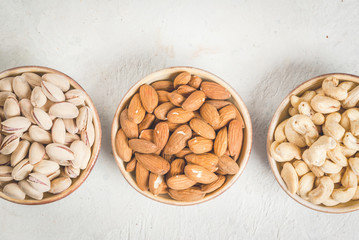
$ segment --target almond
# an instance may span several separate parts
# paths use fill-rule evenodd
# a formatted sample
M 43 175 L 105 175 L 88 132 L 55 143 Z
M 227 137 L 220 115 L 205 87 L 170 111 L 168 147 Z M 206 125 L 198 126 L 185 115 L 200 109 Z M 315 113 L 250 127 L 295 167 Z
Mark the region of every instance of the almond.
M 171 163 L 174 158 L 175 160 L 175 155 L 171 154 L 166 154 L 162 153 L 161 155 L 164 159 L 170 163 Z
M 200 77 L 196 76 L 192 76 L 191 79 L 188 84 L 190 86 L 197 89 L 199 88 L 202 82 L 202 79 Z
M 175 91 L 168 93 L 168 98 L 171 103 L 176 106 L 181 106 L 182 104 L 185 100 L 185 98 L 180 94 L 179 94 Z
M 138 126 L 138 131 L 141 132 L 143 132 L 141 131 L 147 129 L 151 126 L 155 119 L 155 116 L 151 113 L 147 113 L 143 120 L 142 121 Z
M 208 100 L 205 102 L 212 105 L 218 110 L 222 108 L 231 104 L 232 104 L 231 102 L 222 100 Z
M 155 116 L 159 119 L 162 120 L 167 120 L 167 115 L 169 111 L 176 107 L 170 102 L 165 102 L 158 106 L 154 111 Z
M 224 183 L 226 179 L 226 177 L 222 175 L 218 175 L 218 179 L 215 181 L 211 183 L 206 185 L 202 185 L 201 188 L 202 192 L 206 193 L 210 193 L 216 190 L 221 187 Z
M 220 85 L 214 82 L 205 81 L 201 83 L 201 90 L 205 93 L 206 97 L 213 99 L 220 100 L 225 100 L 231 97 L 231 95 L 227 89 Z
M 200 119 L 196 118 L 195 118 L 190 121 L 190 126 L 194 132 L 195 132 L 201 136 L 210 139 L 215 139 L 216 135 L 216 134 L 213 128 L 208 124 L 204 121 Z
M 142 191 L 146 191 L 148 189 L 149 171 L 145 168 L 144 167 L 141 163 L 137 162 L 136 167 L 136 182 L 138 186 Z
M 221 156 L 226 152 L 228 144 L 228 140 L 227 127 L 223 127 L 217 134 L 217 136 L 214 142 L 214 146 L 213 149 L 215 154 L 220 157 Z
M 176 159 L 174 160 L 173 160 L 170 166 L 170 170 L 169 171 L 167 174 L 167 178 L 169 178 L 173 176 L 179 175 L 184 173 L 184 168 L 186 164 L 185 160 L 183 159 Z
M 237 120 L 233 120 L 229 123 L 228 132 L 228 146 L 229 154 L 234 158 L 232 159 L 237 160 L 240 154 L 243 140 L 243 126 L 241 122 Z
M 135 170 L 137 162 L 135 158 L 132 158 L 126 165 L 126 170 L 127 172 L 131 172 Z
M 236 108 L 236 107 L 232 105 L 227 105 L 229 106 L 223 107 L 223 108 L 219 110 L 220 120 L 219 124 L 215 126 L 214 127 L 215 130 L 217 130 L 223 127 L 228 124 L 231 120 L 235 119 L 237 115 Z
M 176 93 L 178 93 L 184 96 L 184 97 L 188 97 L 192 92 L 196 91 L 196 89 L 187 85 L 182 85 L 178 87 L 176 91 L 178 92 Z
M 157 81 L 152 83 L 151 85 L 154 89 L 158 91 L 159 90 L 172 91 L 173 89 L 173 83 L 172 81 L 164 80 L 160 80 L 162 81 Z
M 139 94 L 137 92 L 132 98 L 129 104 L 128 111 L 128 116 L 129 120 L 137 124 L 141 123 L 145 116 L 146 112 L 142 105 Z
M 195 111 L 199 109 L 202 106 L 205 101 L 206 96 L 205 96 L 204 92 L 200 91 L 195 91 L 183 102 L 182 107 L 184 110 L 189 111 Z
M 212 172 L 213 172 L 217 171 L 218 167 L 218 157 L 215 155 L 211 153 L 206 153 L 202 154 L 189 154 L 185 156 L 186 161 L 189 163 L 195 164 L 203 167 Z
M 136 160 L 142 164 L 145 168 L 151 172 L 159 175 L 163 175 L 167 173 L 169 171 L 170 167 L 170 165 L 168 161 L 167 161 L 163 158 L 157 155 L 151 154 L 147 154 L 135 153 Z
M 154 131 L 153 137 L 155 145 L 156 145 L 158 150 L 161 151 L 165 146 L 168 140 L 169 136 L 169 128 L 167 123 L 165 122 L 160 122 L 155 126 Z
M 147 129 L 143 130 L 140 134 L 139 138 L 142 139 L 152 142 L 153 142 L 153 137 L 154 133 L 153 135 L 154 130 L 152 129 Z
M 150 192 L 154 195 L 156 196 L 160 194 L 163 194 L 167 192 L 166 190 L 167 186 L 164 179 L 163 175 L 159 175 L 152 173 L 150 173 L 149 180 L 149 184 L 148 182 Z
M 169 101 L 168 96 L 169 92 L 168 91 L 161 90 L 157 91 L 159 104 L 160 103 L 168 102 Z
M 187 125 L 181 125 L 173 132 L 168 141 L 164 149 L 164 153 L 167 154 L 176 154 L 182 150 L 186 145 L 187 144 L 187 140 L 191 138 L 192 136 L 192 132 L 189 126 Z
M 131 159 L 132 154 L 132 150 L 129 146 L 128 144 L 128 140 L 123 130 L 121 128 L 117 133 L 115 139 L 115 144 L 117 152 L 117 153 L 121 159 L 125 162 L 129 162 Z
M 145 84 L 140 87 L 139 91 L 141 102 L 144 108 L 148 113 L 152 113 L 157 106 L 158 104 L 158 96 L 156 91 L 152 86 Z
M 219 170 L 224 174 L 235 174 L 239 171 L 239 167 L 237 163 L 232 158 L 225 155 L 223 155 L 223 156 L 219 158 L 219 162 L 218 167 L 219 165 Z
M 120 123 L 121 127 L 128 138 L 137 138 L 139 130 L 138 129 L 138 125 L 135 123 L 129 120 L 128 115 L 128 109 L 126 109 L 122 111 L 120 115 Z
M 193 187 L 183 190 L 179 190 L 169 189 L 169 195 L 174 199 L 178 201 L 196 201 L 201 199 L 206 195 L 197 187 Z
M 168 121 L 174 123 L 180 123 L 178 124 L 186 123 L 194 117 L 194 113 L 191 111 L 186 111 L 181 108 L 175 108 L 171 110 L 170 110 L 167 115 Z
M 177 76 L 174 80 L 173 82 L 174 88 L 176 88 L 180 85 L 186 85 L 191 79 L 191 74 L 187 72 L 183 72 L 178 75 Z
M 189 148 L 185 148 L 183 149 L 179 152 L 176 154 L 175 153 L 176 157 L 181 158 L 185 157 L 187 154 L 191 154 L 192 152 Z
M 211 151 L 213 147 L 213 141 L 209 139 L 201 137 L 195 137 L 188 141 L 188 145 L 191 151 L 198 154 L 205 153 Z
M 136 152 L 143 153 L 153 153 L 157 151 L 157 146 L 153 143 L 147 140 L 143 139 L 131 139 L 130 141 L 129 139 L 129 144 L 130 148 Z
M 187 177 L 199 183 L 207 184 L 212 183 L 212 182 L 217 180 L 217 175 L 204 168 L 204 167 L 192 164 L 187 164 L 185 167 L 184 172 Z
M 203 119 L 213 127 L 213 126 L 217 126 L 220 122 L 220 117 L 219 113 L 216 108 L 212 105 L 207 103 L 204 103 L 200 109 L 200 114 Z
M 168 125 L 170 133 L 171 132 L 175 131 L 181 124 L 169 122 L 167 120 L 166 122 Z
M 196 181 L 194 181 L 190 179 L 186 176 L 182 174 L 183 175 L 176 175 L 169 178 L 168 177 L 167 183 L 168 187 L 172 189 L 179 190 L 183 190 L 191 187 L 196 184 Z

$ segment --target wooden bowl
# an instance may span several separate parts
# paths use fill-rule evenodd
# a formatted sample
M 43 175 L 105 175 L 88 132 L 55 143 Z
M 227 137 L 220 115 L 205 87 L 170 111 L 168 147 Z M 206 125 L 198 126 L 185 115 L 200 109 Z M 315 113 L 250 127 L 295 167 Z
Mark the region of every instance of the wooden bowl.
M 125 95 L 121 101 L 117 109 L 113 120 L 111 132 L 111 137 L 113 153 L 116 161 L 124 177 L 131 186 L 140 193 L 149 198 L 162 203 L 181 206 L 198 204 L 214 198 L 221 194 L 229 188 L 239 177 L 242 173 L 248 161 L 250 155 L 252 144 L 252 125 L 249 113 L 244 103 L 238 94 L 224 81 L 215 75 L 203 70 L 191 67 L 172 67 L 163 69 L 153 73 L 145 77 L 134 85 Z M 243 145 L 241 154 L 237 162 L 239 163 L 240 169 L 238 173 L 234 175 L 228 175 L 225 183 L 218 189 L 212 193 L 208 194 L 202 199 L 197 201 L 185 202 L 175 200 L 166 195 L 155 196 L 148 191 L 142 191 L 137 186 L 134 173 L 130 173 L 126 171 L 124 162 L 118 155 L 115 146 L 115 136 L 120 127 L 119 122 L 119 116 L 122 111 L 128 104 L 132 96 L 137 92 L 142 84 L 150 84 L 156 81 L 169 79 L 173 80 L 177 75 L 184 71 L 186 71 L 203 79 L 213 81 L 225 87 L 230 92 L 232 96 L 229 100 L 238 108 L 241 113 L 244 120 L 245 126 L 243 140 Z
M 96 109 L 91 99 L 83 88 L 74 80 L 65 74 L 59 71 L 50 68 L 37 66 L 23 66 L 9 69 L 4 71 L 0 73 L 0 79 L 11 76 L 19 75 L 25 72 L 32 72 L 40 74 L 51 73 L 56 73 L 64 76 L 68 78 L 70 84 L 73 88 L 80 89 L 84 91 L 86 95 L 85 101 L 92 110 L 94 114 L 93 120 L 95 132 L 95 139 L 94 143 L 92 147 L 92 154 L 86 169 L 82 170 L 80 175 L 75 179 L 73 179 L 72 185 L 66 190 L 60 193 L 55 195 L 47 193 L 44 194 L 44 198 L 41 200 L 28 199 L 22 200 L 14 199 L 0 192 L 0 197 L 9 201 L 20 204 L 31 205 L 37 205 L 50 203 L 61 199 L 67 196 L 76 190 L 86 179 L 92 170 L 95 164 L 98 157 L 101 145 L 101 139 L 102 133 L 100 120 Z
M 326 77 L 331 76 L 335 77 L 341 80 L 351 81 L 359 84 L 359 77 L 354 75 L 339 73 L 332 73 L 318 76 L 311 79 L 303 83 L 294 89 L 281 103 L 274 114 L 268 130 L 267 141 L 267 154 L 270 165 L 275 177 L 279 184 L 282 188 L 289 196 L 302 205 L 314 210 L 327 213 L 344 213 L 354 211 L 359 209 L 359 200 L 352 201 L 334 206 L 330 207 L 327 207 L 323 205 L 316 205 L 310 202 L 303 199 L 296 194 L 291 194 L 288 190 L 286 185 L 280 175 L 280 167 L 279 163 L 274 160 L 271 156 L 270 151 L 270 147 L 274 139 L 274 133 L 276 128 L 278 124 L 284 120 L 289 117 L 288 110 L 290 106 L 290 96 L 295 95 L 299 95 L 303 94 L 306 90 L 314 90 L 320 88 L 323 81 Z

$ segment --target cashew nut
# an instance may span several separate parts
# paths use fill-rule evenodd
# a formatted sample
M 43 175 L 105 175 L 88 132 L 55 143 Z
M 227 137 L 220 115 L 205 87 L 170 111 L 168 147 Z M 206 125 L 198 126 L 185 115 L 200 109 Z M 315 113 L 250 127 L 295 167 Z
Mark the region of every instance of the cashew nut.
M 299 113 L 298 109 L 293 107 L 289 107 L 288 112 L 290 116 L 293 116 L 299 114 Z
M 319 166 L 323 165 L 326 159 L 327 153 L 329 150 L 334 149 L 336 145 L 336 141 L 332 138 L 327 136 L 321 136 L 317 141 L 313 143 L 310 147 L 303 152 L 302 156 L 304 161 L 309 165 Z
M 359 101 L 359 86 L 357 86 L 348 93 L 348 97 L 342 102 L 342 107 L 348 109 L 348 108 L 352 108 L 356 106 Z
M 343 139 L 343 144 L 347 147 L 354 150 L 358 151 L 359 149 L 359 140 L 355 137 L 350 132 L 346 132 Z
M 292 143 L 293 143 L 299 147 L 303 147 L 307 146 L 305 138 L 301 135 L 295 131 L 292 125 L 289 121 L 292 118 L 289 118 L 284 128 L 285 135 L 288 141 Z
M 314 204 L 320 204 L 322 203 L 329 198 L 332 193 L 334 188 L 334 184 L 332 180 L 328 177 L 326 176 L 319 178 L 319 183 L 317 187 L 308 193 L 309 201 L 313 203 Z
M 347 116 L 349 120 L 350 124 L 350 129 L 351 133 L 355 136 L 358 136 L 359 134 L 359 111 L 356 109 L 350 109 L 345 112 L 347 112 Z
M 331 150 L 330 149 L 327 153 L 328 158 L 334 162 L 335 163 L 343 167 L 346 167 L 347 165 L 347 159 L 345 155 L 343 154 L 342 150 L 343 148 L 337 143 L 335 148 Z
M 350 188 L 354 187 L 358 185 L 358 179 L 354 172 L 352 171 L 350 167 L 347 167 L 346 171 L 345 171 L 341 180 L 341 184 L 346 188 Z
M 352 90 L 356 85 L 354 82 L 342 82 L 337 86 L 342 88 L 344 89 L 348 92 Z
M 353 108 L 346 110 L 342 115 L 342 117 L 340 123 L 345 130 L 348 131 L 350 130 L 350 120 L 348 116 L 349 113 L 354 112 L 358 112 L 359 109 L 357 108 Z
M 277 127 L 275 131 L 274 136 L 275 141 L 279 142 L 283 142 L 286 141 L 286 136 L 284 130 L 286 124 L 288 120 L 287 118 L 286 120 L 282 121 Z
M 297 159 L 301 159 L 301 151 L 299 147 L 292 143 L 286 142 L 280 143 L 276 141 L 274 141 L 271 145 L 270 149 L 271 155 L 277 162 L 285 162 L 293 160 L 294 158 Z
M 310 102 L 312 98 L 316 95 L 316 92 L 314 91 L 307 91 L 300 97 L 293 95 L 293 97 L 292 95 L 290 99 L 292 107 L 298 109 L 299 104 L 304 101 L 305 102 Z
M 318 139 L 319 135 L 317 128 L 309 117 L 301 114 L 297 114 L 289 119 L 286 125 L 285 132 L 288 140 L 291 142 L 292 138 L 290 139 L 286 131 L 287 126 L 291 126 L 295 132 L 299 134 L 303 137 L 304 137 L 305 143 L 305 144 L 309 146 L 315 141 Z M 297 145 L 300 147 L 302 146 Z M 292 142 L 295 143 L 295 142 L 296 141 Z
M 335 200 L 331 197 L 330 197 L 322 203 L 324 205 L 329 207 L 332 206 L 339 205 L 337 204 L 341 203 Z
M 314 124 L 316 125 L 320 125 L 324 124 L 325 120 L 325 118 L 323 114 L 321 113 L 316 113 L 311 117 L 313 118 L 311 118 Z
M 324 164 L 321 166 L 320 167 L 323 172 L 329 174 L 334 174 L 340 172 L 340 171 L 342 168 L 343 167 L 329 160 L 325 160 Z
M 298 110 L 299 114 L 305 115 L 311 118 L 311 119 L 315 125 L 321 125 L 324 123 L 325 119 L 324 115 L 321 113 L 317 113 L 313 110 L 308 102 L 302 101 L 298 106 Z
M 329 77 L 325 79 L 322 84 L 322 87 L 324 94 L 337 100 L 343 100 L 347 98 L 348 94 L 347 90 L 337 85 L 339 84 L 339 80 L 333 77 Z
M 326 119 L 325 123 L 322 129 L 324 134 L 334 138 L 335 140 L 340 141 L 341 141 L 345 133 L 345 130 L 339 123 L 341 119 L 341 117 L 340 113 L 336 112 L 334 113 L 332 113 L 327 116 Z
M 355 187 L 345 188 L 343 187 L 336 189 L 333 190 L 332 197 L 335 201 L 337 201 L 341 203 L 344 203 L 350 201 L 354 196 L 357 190 L 357 186 L 353 186 Z
M 339 173 L 329 174 L 329 176 L 332 180 L 334 183 L 340 183 L 342 177 L 343 171 L 344 173 L 344 168 L 342 168 L 341 171 L 337 172 Z
M 307 164 L 309 168 L 313 173 L 316 177 L 320 177 L 324 176 L 324 172 L 320 169 L 320 167 L 312 165 L 309 165 L 307 162 Z
M 348 158 L 352 156 L 356 153 L 356 150 L 355 149 L 351 149 L 341 144 L 340 143 L 341 151 L 344 155 L 347 159 Z
M 302 176 L 299 182 L 298 192 L 297 190 L 298 195 L 302 197 L 303 199 L 308 200 L 308 194 L 313 188 L 314 183 L 315 179 L 315 175 L 311 172 L 309 172 Z
M 316 95 L 311 101 L 311 105 L 314 110 L 315 111 L 320 113 L 327 114 L 335 112 L 339 110 L 340 110 L 341 104 L 339 101 L 330 97 L 325 96 L 321 95 Z
M 354 173 L 354 174 L 359 175 L 359 158 L 357 157 L 353 158 L 351 158 L 348 160 L 350 167 Z
M 292 163 L 294 168 L 295 168 L 296 171 L 298 176 L 300 177 L 302 176 L 310 171 L 309 168 L 305 162 L 301 160 L 297 160 Z
M 281 172 L 281 176 L 286 184 L 289 192 L 293 194 L 297 193 L 299 181 L 298 180 L 298 176 L 292 164 L 288 162 L 286 162 L 283 166 L 283 168 Z

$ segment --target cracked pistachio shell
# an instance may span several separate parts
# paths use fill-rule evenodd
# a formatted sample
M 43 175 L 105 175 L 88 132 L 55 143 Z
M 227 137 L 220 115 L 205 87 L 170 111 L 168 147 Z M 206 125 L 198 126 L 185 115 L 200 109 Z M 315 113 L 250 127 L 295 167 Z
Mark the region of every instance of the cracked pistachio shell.
M 20 100 L 19 104 L 22 115 L 30 121 L 31 123 L 36 124 L 32 116 L 33 105 L 32 105 L 30 100 L 28 99 L 24 99 Z
M 29 160 L 31 164 L 36 164 L 40 162 L 40 161 L 44 159 L 45 153 L 45 147 L 41 144 L 37 142 L 33 142 L 30 147 L 29 152 Z
M 47 131 L 43 129 L 38 126 L 34 125 L 32 125 L 29 129 L 29 134 L 30 138 L 31 138 L 36 142 L 38 142 L 42 144 L 48 144 L 52 142 L 51 134 Z
M 90 147 L 86 146 L 87 145 L 83 142 L 78 140 L 72 143 L 70 147 L 74 154 L 74 158 L 72 166 L 76 168 L 78 168 L 85 169 L 87 165 L 91 155 L 91 151 Z
M 91 123 L 90 123 L 87 130 L 83 130 L 81 133 L 81 139 L 87 146 L 91 147 L 93 145 L 95 137 L 94 125 Z
M 24 179 L 30 174 L 33 169 L 34 166 L 30 164 L 28 159 L 24 159 L 13 168 L 12 175 L 13 179 L 17 181 L 20 181 Z
M 76 119 L 76 125 L 78 128 L 80 132 L 81 132 L 88 129 L 88 126 L 91 122 L 92 124 L 92 110 L 87 106 L 83 106 L 85 107 L 80 108 L 78 117 Z
M 37 200 L 41 200 L 43 197 L 43 193 L 38 191 L 31 186 L 30 183 L 25 180 L 23 180 L 18 183 L 19 186 L 26 195 L 32 198 Z
M 32 172 L 34 173 L 30 173 L 28 178 L 27 180 L 34 189 L 40 192 L 46 192 L 50 190 L 50 180 L 44 174 L 38 173 Z
M 18 185 L 19 184 L 13 183 L 8 183 L 3 189 L 3 193 L 8 196 L 12 198 L 20 200 L 24 200 L 26 196 L 25 194 Z
M 64 92 L 68 91 L 70 88 L 70 84 L 68 78 L 63 75 L 58 74 L 54 73 L 47 73 L 42 76 L 42 79 L 47 82 L 49 82 L 53 84 L 59 88 Z
M 29 85 L 33 88 L 37 86 L 41 86 L 42 78 L 38 74 L 30 72 L 25 72 L 27 73 L 23 73 L 21 76 L 27 81 Z
M 15 166 L 21 161 L 25 158 L 29 150 L 30 146 L 30 142 L 26 140 L 21 140 L 18 145 L 14 152 L 11 155 L 11 166 Z
M 71 103 L 77 106 L 80 106 L 85 104 L 85 97 L 86 95 L 82 90 L 78 89 L 72 89 L 65 93 L 65 95 L 66 101 Z
M 13 180 L 13 178 L 11 174 L 13 170 L 13 168 L 9 166 L 0 166 L 0 182 L 7 182 Z
M 30 142 L 31 143 L 35 141 L 31 138 L 30 137 L 28 132 L 27 132 L 25 133 L 21 136 L 22 141 L 23 140 L 26 140 Z
M 75 119 L 63 119 L 65 126 L 67 132 L 71 134 L 74 134 L 78 133 L 78 129 L 75 123 Z
M 69 188 L 71 186 L 72 182 L 71 178 L 67 177 L 60 177 L 51 181 L 51 187 L 49 191 L 49 192 L 53 194 L 57 194 L 62 192 Z
M 43 92 L 48 99 L 53 102 L 61 102 L 65 101 L 65 96 L 63 92 L 60 88 L 53 84 L 49 82 L 44 81 L 41 83 L 41 87 Z
M 15 150 L 19 144 L 19 137 L 17 135 L 13 134 L 11 135 L 9 135 L 4 138 L 1 145 L 0 146 L 0 153 L 6 155 L 8 155 L 15 151 Z
M 12 82 L 14 78 L 15 77 L 7 77 L 0 80 L 0 91 L 2 92 L 6 91 L 4 92 L 12 92 Z
M 11 95 L 10 96 L 9 95 L 5 101 L 4 106 L 3 110 L 4 109 L 5 118 L 8 119 L 16 116 L 20 116 L 20 108 L 19 103 L 16 97 Z
M 68 147 L 62 144 L 54 143 L 50 143 L 52 144 L 48 144 L 45 149 L 47 154 L 50 158 L 51 160 L 59 162 L 64 161 L 73 161 L 75 157 L 74 154 L 74 152 Z
M 27 131 L 31 124 L 31 123 L 27 118 L 23 117 L 14 117 L 1 122 L 2 128 L 2 132 L 10 134 L 17 133 L 22 133 L 26 131 Z
M 37 86 L 32 90 L 31 97 L 31 102 L 34 107 L 38 107 L 39 108 L 45 105 L 47 101 L 47 98 L 43 92 L 42 93 L 42 88 Z
M 10 92 L 0 92 L 0 106 L 3 107 L 7 98 L 10 96 L 16 97 L 16 95 L 14 93 Z
M 77 107 L 74 104 L 66 102 L 62 102 L 60 103 L 56 103 L 51 106 L 49 110 L 49 114 L 53 116 L 58 118 L 69 119 L 75 118 L 79 115 L 79 111 Z
M 59 175 L 60 177 L 61 171 L 59 168 L 58 170 L 57 170 L 54 172 L 48 175 L 47 176 L 50 181 L 58 177 Z
M 72 166 L 66 166 L 64 169 L 64 175 L 69 177 L 72 178 L 77 178 L 80 174 L 80 168 L 76 168 Z
M 35 107 L 32 112 L 32 114 L 33 118 L 38 126 L 45 130 L 50 130 L 53 124 L 53 123 L 50 117 L 46 112 L 39 108 L 37 108 Z
M 52 139 L 54 143 L 65 144 L 66 131 L 64 121 L 61 119 L 56 119 L 51 130 Z
M 77 141 L 75 140 L 80 140 L 80 137 L 78 135 L 74 134 L 73 134 L 66 132 L 65 139 L 65 144 L 66 146 L 70 146 L 72 142 Z
M 30 98 L 31 94 L 31 89 L 29 84 L 23 76 L 17 76 L 13 79 L 12 84 L 12 86 L 13 90 L 17 97 L 21 99 L 26 98 Z
M 59 164 L 53 161 L 49 160 L 42 160 L 36 164 L 33 169 L 33 172 L 38 172 L 43 174 L 47 176 L 51 175 L 56 172 L 60 168 Z
M 0 165 L 6 165 L 10 162 L 11 158 L 10 158 L 11 156 L 10 155 L 6 155 L 0 154 Z

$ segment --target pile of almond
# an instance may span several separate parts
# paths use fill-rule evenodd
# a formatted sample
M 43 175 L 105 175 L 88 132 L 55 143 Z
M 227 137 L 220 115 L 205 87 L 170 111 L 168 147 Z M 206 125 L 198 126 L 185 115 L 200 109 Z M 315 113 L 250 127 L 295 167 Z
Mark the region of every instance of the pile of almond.
M 126 171 L 131 172 L 135 171 L 137 186 L 144 191 L 149 190 L 153 195 L 166 194 L 178 201 L 193 201 L 201 199 L 208 193 L 213 192 L 218 189 L 225 183 L 227 175 L 234 175 L 240 170 L 237 161 L 241 152 L 244 123 L 238 110 L 229 100 L 232 96 L 227 89 L 217 83 L 209 81 L 203 81 L 199 76 L 192 76 L 187 72 L 182 72 L 173 80 L 163 80 L 154 82 L 150 85 L 144 84 L 139 88 L 139 92 L 133 95 L 127 107 L 121 112 L 119 121 L 121 127 L 116 134 L 115 143 L 117 152 L 121 159 L 126 162 Z

